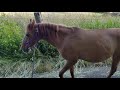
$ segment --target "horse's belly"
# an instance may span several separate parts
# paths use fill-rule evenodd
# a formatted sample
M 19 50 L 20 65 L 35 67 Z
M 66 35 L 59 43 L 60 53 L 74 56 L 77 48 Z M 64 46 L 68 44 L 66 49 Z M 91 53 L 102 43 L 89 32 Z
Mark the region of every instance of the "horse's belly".
M 111 49 L 105 50 L 100 48 L 96 49 L 89 48 L 81 49 L 77 49 L 77 50 L 70 48 L 72 49 L 67 50 L 69 49 L 65 50 L 66 49 L 62 50 L 62 52 L 61 53 L 64 59 L 65 57 L 66 60 L 75 59 L 80 59 L 91 62 L 101 62 L 111 57 L 113 54 L 110 50 Z
M 91 62 L 101 62 L 105 60 L 106 60 L 112 56 L 113 55 L 93 55 L 89 54 L 87 55 L 80 55 L 79 58 L 80 59 Z
M 79 55 L 79 59 L 80 57 L 81 59 L 86 60 L 90 62 L 100 62 L 105 60 L 111 57 L 113 54 L 115 50 L 115 45 L 110 43 L 110 41 L 104 42 L 100 41 L 102 42 L 95 41 L 97 42 L 82 45 L 82 46 L 78 48 Z
M 79 59 L 81 59 L 91 62 L 100 62 L 105 60 L 111 57 L 113 53 L 108 50 L 109 51 L 103 50 L 99 50 L 95 49 L 97 50 L 92 50 L 88 51 L 90 50 L 82 51 L 81 51 L 79 55 Z
M 116 47 L 116 43 L 115 43 L 111 40 L 97 40 L 99 41 L 88 43 L 90 44 L 85 44 L 80 47 L 79 48 L 79 53 L 80 57 L 78 57 L 84 60 L 86 60 L 92 62 L 100 62 L 105 60 L 111 57 L 115 51 Z

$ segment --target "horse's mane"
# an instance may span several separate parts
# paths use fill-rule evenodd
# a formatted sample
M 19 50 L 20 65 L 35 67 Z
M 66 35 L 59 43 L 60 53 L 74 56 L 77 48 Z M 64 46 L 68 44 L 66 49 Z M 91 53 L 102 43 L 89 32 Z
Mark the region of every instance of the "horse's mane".
M 47 29 L 51 29 L 46 31 L 50 33 L 54 32 L 55 34 L 57 32 L 65 34 L 73 33 L 75 30 L 75 29 L 79 29 L 76 27 L 71 27 L 64 25 L 60 24 L 46 23 L 40 23 L 40 24 L 45 31 L 45 26 Z

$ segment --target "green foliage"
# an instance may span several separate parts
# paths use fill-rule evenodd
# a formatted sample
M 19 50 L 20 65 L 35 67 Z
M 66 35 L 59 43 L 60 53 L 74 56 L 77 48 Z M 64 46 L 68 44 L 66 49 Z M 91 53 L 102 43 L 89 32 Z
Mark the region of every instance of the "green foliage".
M 4 16 L 1 16 L 0 19 L 0 55 L 10 55 L 14 54 L 15 51 L 18 51 L 20 44 L 22 36 L 21 31 L 21 27 L 15 22 L 9 19 L 5 19 Z
M 23 29 L 24 29 L 21 25 L 21 23 L 18 23 L 19 21 L 12 18 L 10 18 L 3 14 L 4 15 L 0 16 L 0 56 L 3 56 L 1 57 L 5 56 L 5 57 L 7 56 L 17 58 L 25 58 L 31 56 L 29 55 L 20 54 L 23 53 L 19 51 L 20 45 L 24 36 L 24 34 Z M 48 57 L 54 57 L 58 56 L 58 53 L 55 47 L 54 47 L 45 41 L 41 41 L 38 46 L 38 47 L 42 54 Z
M 55 57 L 59 55 L 59 54 L 56 48 L 47 42 L 45 41 L 40 41 L 38 44 L 38 48 L 43 55 L 54 58 Z

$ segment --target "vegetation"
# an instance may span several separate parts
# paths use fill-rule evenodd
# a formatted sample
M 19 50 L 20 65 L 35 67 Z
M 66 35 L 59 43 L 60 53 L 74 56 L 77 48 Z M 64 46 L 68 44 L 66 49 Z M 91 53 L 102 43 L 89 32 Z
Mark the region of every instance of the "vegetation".
M 33 55 L 33 53 L 25 54 L 20 51 L 19 52 L 20 45 L 24 36 L 25 32 L 26 25 L 28 24 L 30 18 L 34 18 L 33 13 L 14 13 L 12 14 L 12 12 L 7 14 L 5 13 L 1 13 L 0 18 L 0 70 L 0 76 L 3 77 L 30 77 L 31 69 L 31 62 L 30 62 Z M 61 13 L 63 12 L 57 13 L 51 13 L 53 12 L 45 13 L 43 11 L 42 16 L 43 22 L 48 22 L 58 24 L 63 24 L 69 26 L 74 26 L 87 29 L 94 29 L 113 28 L 119 28 L 120 26 L 120 17 L 118 16 L 112 16 L 100 13 L 83 13 L 81 14 L 80 12 L 76 13 L 67 12 Z M 35 71 L 38 73 L 43 73 L 41 72 L 56 70 L 61 69 L 65 62 L 61 56 L 59 54 L 55 47 L 54 47 L 45 41 L 40 41 L 42 42 L 39 42 L 38 48 L 35 53 Z M 84 67 L 89 66 L 92 64 L 84 61 L 80 61 L 76 64 L 76 68 Z M 103 63 L 107 64 L 111 64 L 111 59 L 109 59 L 109 60 L 102 63 L 98 63 L 93 65 L 98 66 L 103 65 Z

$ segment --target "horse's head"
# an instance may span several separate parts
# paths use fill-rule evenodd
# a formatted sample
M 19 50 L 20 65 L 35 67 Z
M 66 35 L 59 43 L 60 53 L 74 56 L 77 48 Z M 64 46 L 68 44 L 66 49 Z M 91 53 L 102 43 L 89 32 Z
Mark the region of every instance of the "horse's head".
M 30 18 L 30 22 L 27 26 L 27 28 L 25 36 L 22 43 L 21 48 L 24 52 L 28 52 L 30 48 L 34 46 L 40 39 L 39 31 L 36 23 L 35 24 L 35 20 L 31 20 Z

